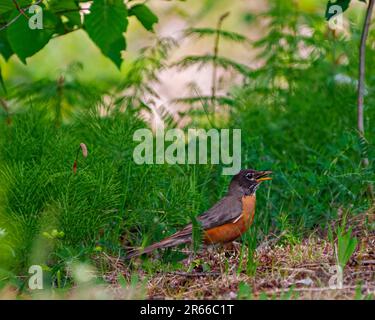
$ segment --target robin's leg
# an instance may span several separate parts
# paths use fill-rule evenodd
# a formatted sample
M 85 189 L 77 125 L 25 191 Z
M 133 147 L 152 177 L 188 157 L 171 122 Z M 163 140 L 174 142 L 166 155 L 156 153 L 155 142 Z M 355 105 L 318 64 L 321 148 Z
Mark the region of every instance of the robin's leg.
M 223 248 L 226 252 L 227 251 L 239 254 L 238 253 L 241 251 L 241 243 L 240 243 L 236 241 L 231 241 L 233 242 L 230 242 L 223 244 Z

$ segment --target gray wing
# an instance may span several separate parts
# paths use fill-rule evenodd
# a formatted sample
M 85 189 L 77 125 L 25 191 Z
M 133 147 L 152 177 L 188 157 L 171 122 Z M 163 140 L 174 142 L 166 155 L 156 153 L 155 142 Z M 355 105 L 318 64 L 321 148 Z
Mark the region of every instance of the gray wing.
M 234 221 L 239 218 L 242 213 L 242 205 L 241 198 L 235 196 L 229 195 L 224 197 L 212 207 L 206 211 L 197 216 L 197 219 L 201 224 L 202 229 L 206 230 L 212 228 Z M 187 225 L 181 230 L 175 234 L 181 236 L 191 234 L 192 230 L 192 223 Z
M 242 213 L 242 206 L 241 197 L 229 195 L 224 197 L 212 207 L 198 216 L 197 219 L 201 224 L 203 229 L 208 229 L 228 223 L 234 221 L 239 218 Z

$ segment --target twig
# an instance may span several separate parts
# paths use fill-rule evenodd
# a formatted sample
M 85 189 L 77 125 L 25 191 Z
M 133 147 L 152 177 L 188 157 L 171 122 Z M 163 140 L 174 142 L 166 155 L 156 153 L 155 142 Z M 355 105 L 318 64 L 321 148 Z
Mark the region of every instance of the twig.
M 62 75 L 58 78 L 57 82 L 57 86 L 56 90 L 57 98 L 55 109 L 55 123 L 56 127 L 59 127 L 61 123 L 61 112 L 63 96 L 63 92 L 65 83 L 65 79 Z M 76 161 L 78 158 L 78 153 L 79 155 L 80 147 L 79 149 L 78 147 Z
M 78 8 L 76 9 L 69 9 L 57 11 L 53 12 L 56 14 L 61 14 L 75 12 L 88 11 L 89 13 L 90 9 L 88 8 Z
M 344 286 L 340 289 L 327 287 L 323 287 L 317 288 L 318 287 L 312 288 L 296 288 L 292 289 L 292 292 L 317 292 L 332 291 L 336 291 L 341 292 L 345 290 L 350 290 L 357 289 L 359 285 L 347 285 L 349 286 Z M 285 293 L 289 292 L 290 288 L 286 288 L 282 289 L 278 289 L 263 291 L 259 291 L 259 293 L 273 294 L 278 293 Z M 366 287 L 367 286 L 363 286 L 360 288 L 370 290 L 375 290 L 375 287 L 371 288 L 370 286 Z
M 3 108 L 8 115 L 9 113 L 9 108 L 6 101 L 2 98 L 0 98 L 0 104 Z
M 366 43 L 370 27 L 372 14 L 375 2 L 375 0 L 370 0 L 367 8 L 366 15 L 362 32 L 361 37 L 359 52 L 359 69 L 358 92 L 358 105 L 357 112 L 358 128 L 359 134 L 361 139 L 364 139 L 365 135 L 364 122 L 364 104 L 365 82 L 365 72 L 366 50 Z M 369 160 L 367 155 L 363 155 L 362 163 L 365 168 L 369 166 Z M 368 190 L 372 199 L 374 198 L 372 185 L 368 185 Z
M 4 30 L 12 24 L 16 22 L 22 15 L 27 17 L 28 18 L 29 18 L 25 13 L 24 11 L 28 9 L 33 5 L 37 5 L 41 3 L 44 0 L 39 0 L 36 2 L 31 4 L 23 9 L 19 8 L 18 3 L 15 2 L 16 6 L 17 9 L 20 13 L 11 20 L 4 25 L 0 27 L 0 31 Z
M 282 267 L 278 268 L 279 270 L 286 271 L 291 271 L 295 273 L 303 272 L 313 274 L 317 273 L 316 272 L 316 271 L 304 268 L 291 268 L 285 267 Z
M 213 123 L 211 122 L 208 111 L 207 110 L 205 102 L 201 99 L 200 93 L 198 92 L 196 88 L 194 88 L 195 93 L 200 99 L 201 104 L 202 102 L 202 107 L 206 115 L 207 119 L 209 123 L 212 128 L 215 128 Z
M 18 18 L 22 15 L 21 13 L 15 17 L 11 20 L 1 27 L 0 26 L 0 31 L 1 31 L 5 29 L 18 20 Z
M 218 272 L 180 272 L 178 271 L 174 272 L 170 272 L 166 274 L 175 275 L 190 277 L 202 277 L 200 276 L 208 277 L 213 276 L 217 277 L 222 275 L 222 273 Z
M 12 0 L 12 1 L 14 4 L 16 8 L 20 13 L 26 17 L 27 20 L 29 18 L 25 13 L 23 9 L 21 8 L 20 7 L 17 2 L 16 0 Z
M 0 98 L 0 104 L 3 108 L 6 114 L 6 119 L 7 117 L 6 121 L 8 125 L 10 125 L 12 121 L 11 119 L 9 107 L 6 100 L 2 98 Z

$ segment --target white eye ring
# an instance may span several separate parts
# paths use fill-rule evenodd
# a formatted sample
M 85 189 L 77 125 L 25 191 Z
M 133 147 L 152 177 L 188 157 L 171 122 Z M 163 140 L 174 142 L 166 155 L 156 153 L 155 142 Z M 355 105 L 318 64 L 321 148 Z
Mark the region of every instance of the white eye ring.
M 252 180 L 253 178 L 253 174 L 252 173 L 247 173 L 245 176 L 248 180 Z

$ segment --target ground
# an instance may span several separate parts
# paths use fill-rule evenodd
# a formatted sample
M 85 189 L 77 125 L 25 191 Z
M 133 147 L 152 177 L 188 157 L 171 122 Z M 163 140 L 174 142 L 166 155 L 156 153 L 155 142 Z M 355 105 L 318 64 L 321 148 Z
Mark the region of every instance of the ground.
M 277 236 L 271 235 L 257 247 L 251 263 L 247 263 L 246 247 L 237 242 L 230 246 L 209 247 L 203 248 L 195 255 L 187 248 L 182 250 L 187 256 L 178 267 L 171 271 L 160 263 L 160 254 L 156 253 L 150 256 L 147 262 L 137 259 L 131 263 L 118 256 L 110 256 L 103 252 L 92 258 L 98 267 L 94 268 L 93 264 L 79 265 L 71 268 L 71 278 L 75 279 L 76 284 L 72 287 L 31 291 L 22 291 L 10 285 L 0 290 L 0 299 L 12 299 L 16 298 L 27 299 L 375 299 L 375 229 L 373 228 L 374 214 L 367 213 L 352 218 L 348 223 L 353 229 L 353 234 L 359 241 L 355 252 L 344 269 L 342 289 L 338 289 L 335 252 L 331 241 L 326 240 L 328 236 L 318 229 L 303 240 L 293 244 L 283 241 L 283 232 Z M 104 272 L 100 272 L 100 265 L 105 266 Z M 161 266 L 158 270 L 155 266 Z
M 364 216 L 358 216 L 351 224 L 355 223 L 354 234 L 360 240 L 357 249 L 344 270 L 343 285 L 341 289 L 337 289 L 335 256 L 332 244 L 321 236 L 318 231 L 313 233 L 309 237 L 294 245 L 279 243 L 280 237 L 271 237 L 256 249 L 255 258 L 256 270 L 252 273 L 246 272 L 246 253 L 241 260 L 241 246 L 238 242 L 231 249 L 221 247 L 204 249 L 199 252 L 197 256 L 183 260 L 183 267 L 180 271 L 168 272 L 161 272 L 150 276 L 145 272 L 141 272 L 141 279 L 147 279 L 144 287 L 146 298 L 153 299 L 273 299 L 359 299 L 374 298 L 375 290 L 375 232 L 363 227 Z M 121 287 L 118 281 L 118 273 L 123 274 L 125 278 L 130 278 L 129 268 L 120 259 L 110 258 L 114 270 L 105 275 L 106 280 L 111 283 L 111 288 Z

